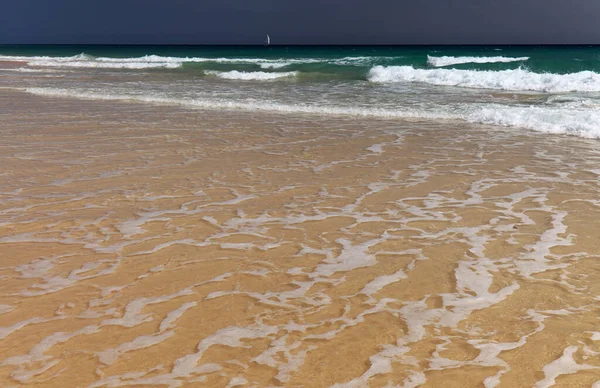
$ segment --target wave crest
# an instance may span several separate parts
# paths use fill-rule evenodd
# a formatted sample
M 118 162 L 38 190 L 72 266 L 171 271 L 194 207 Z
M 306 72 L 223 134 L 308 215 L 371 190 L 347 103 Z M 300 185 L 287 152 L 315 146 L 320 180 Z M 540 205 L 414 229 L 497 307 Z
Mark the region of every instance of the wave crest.
M 299 72 L 261 72 L 263 71 L 251 72 L 237 71 L 232 71 L 223 72 L 213 71 L 205 71 L 206 74 L 215 76 L 222 79 L 235 80 L 271 80 L 283 78 L 288 78 L 296 76 Z
M 179 57 L 152 55 L 128 58 L 95 57 L 82 53 L 74 56 L 62 57 L 36 56 L 0 56 L 0 61 L 22 61 L 33 67 L 51 67 L 84 68 L 140 69 L 153 68 L 177 68 L 186 63 L 210 63 L 227 64 L 256 65 L 264 69 L 280 69 L 288 66 L 321 63 L 327 63 L 335 65 L 368 66 L 375 64 L 378 60 L 387 60 L 394 57 L 354 57 L 332 58 L 228 58 L 222 57 L 218 58 L 202 57 Z
M 11 61 L 20 61 L 25 62 L 32 67 L 72 68 L 98 68 L 121 69 L 137 69 L 160 68 L 176 68 L 181 66 L 183 62 L 153 55 L 136 58 L 110 58 L 96 57 L 83 53 L 77 55 L 65 57 L 35 56 L 0 56 L 0 61 L 4 60 Z
M 441 67 L 453 65 L 457 64 L 476 63 L 499 63 L 520 62 L 529 60 L 529 57 L 505 57 L 501 56 L 487 57 L 467 57 L 469 56 L 462 57 L 444 56 L 440 57 L 428 56 L 428 64 L 435 67 Z
M 475 110 L 464 118 L 467 121 L 475 123 L 488 124 L 499 126 L 527 128 L 539 132 L 558 134 L 564 134 L 593 139 L 600 138 L 600 113 L 591 109 L 561 109 L 545 107 L 525 107 L 489 106 Z
M 444 86 L 452 86 L 472 88 L 523 91 L 554 92 L 595 92 L 600 91 L 600 74 L 590 71 L 584 71 L 576 73 L 563 74 L 543 73 L 535 73 L 520 68 L 514 70 L 492 71 L 461 70 L 453 69 L 416 69 L 411 66 L 374 66 L 368 74 L 368 81 L 382 83 L 405 82 L 416 82 Z

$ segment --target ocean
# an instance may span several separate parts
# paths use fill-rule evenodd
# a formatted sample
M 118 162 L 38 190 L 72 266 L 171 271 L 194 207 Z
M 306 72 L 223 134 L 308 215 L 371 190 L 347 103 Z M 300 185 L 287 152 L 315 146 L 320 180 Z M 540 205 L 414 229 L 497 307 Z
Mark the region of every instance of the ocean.
M 0 61 L 23 61 L 23 66 L 2 70 L 1 87 L 13 87 L 41 95 L 113 100 L 130 100 L 197 107 L 203 109 L 228 109 L 361 117 L 451 119 L 553 133 L 560 133 L 592 138 L 600 137 L 600 117 L 597 111 L 600 88 L 600 46 L 404 47 L 281 47 L 112 46 L 0 46 Z
M 600 387 L 600 243 L 600 115 L 600 47 L 304 47 L 0 46 L 0 386 L 81 387 L 280 387 L 341 388 Z

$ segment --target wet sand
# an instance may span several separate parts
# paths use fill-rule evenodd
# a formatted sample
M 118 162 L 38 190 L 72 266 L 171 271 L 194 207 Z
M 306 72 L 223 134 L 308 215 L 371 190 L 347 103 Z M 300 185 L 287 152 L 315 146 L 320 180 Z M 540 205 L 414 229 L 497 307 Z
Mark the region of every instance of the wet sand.
M 0 68 L 5 69 L 21 68 L 27 64 L 26 62 L 22 61 L 14 61 L 0 60 Z
M 444 121 L 359 120 L 321 117 L 197 111 L 175 107 L 46 98 L 0 89 L 0 375 L 1 386 L 86 387 L 147 386 L 180 387 L 394 387 L 586 387 L 600 382 L 600 227 L 600 142 Z

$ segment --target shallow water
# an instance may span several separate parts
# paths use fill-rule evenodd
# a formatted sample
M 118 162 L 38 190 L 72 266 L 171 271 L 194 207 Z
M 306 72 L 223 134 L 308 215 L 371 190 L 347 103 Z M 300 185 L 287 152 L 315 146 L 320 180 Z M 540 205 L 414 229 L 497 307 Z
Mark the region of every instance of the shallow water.
M 460 387 L 591 386 L 600 380 L 598 315 L 600 274 L 598 270 L 600 142 L 572 137 L 556 136 L 453 121 L 393 120 L 201 110 L 159 105 L 43 97 L 3 89 L 0 93 L 1 136 L 0 205 L 0 288 L 0 379 L 3 385 L 78 386 L 155 386 Z
M 307 113 L 325 116 L 428 119 L 449 119 L 507 127 L 518 133 L 524 129 L 554 134 L 567 134 L 587 138 L 600 138 L 600 46 L 551 46 L 381 47 L 377 46 L 319 47 L 151 46 L 0 46 L 0 87 L 14 89 L 45 96 L 84 98 L 96 100 L 135 101 L 192 108 L 254 112 Z

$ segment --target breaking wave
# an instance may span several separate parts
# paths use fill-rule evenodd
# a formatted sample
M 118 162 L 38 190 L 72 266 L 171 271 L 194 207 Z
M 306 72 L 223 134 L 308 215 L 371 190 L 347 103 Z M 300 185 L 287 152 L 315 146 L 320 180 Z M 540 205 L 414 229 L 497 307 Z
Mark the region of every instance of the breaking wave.
M 462 70 L 452 69 L 416 69 L 411 66 L 375 66 L 369 71 L 368 78 L 371 82 L 385 83 L 402 82 L 416 82 L 444 86 L 452 86 L 472 88 L 523 91 L 554 92 L 595 92 L 600 91 L 600 74 L 590 71 L 565 74 L 541 73 L 535 73 L 521 68 L 513 70 L 491 71 Z
M 567 109 L 551 107 L 488 106 L 486 107 L 481 107 L 464 117 L 465 120 L 474 123 L 489 124 L 498 126 L 527 128 L 539 132 L 555 134 L 564 134 L 593 139 L 600 138 L 600 112 L 590 109 Z
M 0 61 L 22 61 L 33 67 L 73 68 L 98 68 L 121 69 L 137 69 L 160 68 L 176 68 L 181 66 L 182 62 L 154 56 L 148 56 L 137 58 L 96 58 L 83 53 L 75 56 L 63 57 L 35 56 L 34 57 L 20 56 L 0 56 Z
M 26 62 L 29 66 L 38 67 L 92 68 L 133 69 L 164 68 L 177 68 L 186 63 L 203 63 L 236 64 L 256 65 L 264 69 L 277 69 L 293 65 L 323 63 L 338 65 L 362 65 L 371 66 L 381 60 L 393 59 L 393 57 L 363 57 L 323 58 L 222 58 L 196 57 L 178 57 L 151 55 L 129 58 L 95 57 L 83 53 L 74 56 L 62 57 L 38 56 L 6 56 L 0 55 L 0 61 L 19 61 Z
M 518 62 L 527 61 L 530 57 L 505 57 L 501 56 L 489 57 L 458 57 L 448 56 L 436 57 L 427 55 L 428 64 L 435 67 L 441 67 L 453 65 L 457 64 L 476 63 L 501 63 Z
M 232 71 L 223 72 L 213 71 L 204 71 L 208 75 L 213 75 L 219 78 L 233 80 L 271 80 L 283 78 L 288 78 L 296 76 L 299 72 L 261 72 L 263 71 L 251 72 L 237 71 Z
M 173 105 L 177 105 L 207 109 L 225 109 L 251 111 L 259 111 L 291 113 L 346 116 L 392 118 L 453 119 L 460 117 L 440 113 L 406 109 L 395 110 L 375 107 L 359 107 L 289 104 L 267 101 L 245 100 L 237 99 L 233 100 L 221 99 L 199 99 L 175 98 L 164 95 L 157 95 L 151 96 L 147 95 L 107 93 L 98 90 L 90 91 L 50 88 L 27 88 L 22 90 L 32 94 L 54 97 L 67 97 L 85 99 L 127 101 Z
M 289 104 L 267 101 L 212 99 L 183 99 L 160 95 L 150 96 L 107 93 L 100 91 L 81 91 L 51 88 L 28 88 L 23 91 L 38 95 L 87 99 L 125 101 L 184 106 L 205 109 L 222 109 L 264 112 L 324 115 L 385 118 L 462 120 L 467 122 L 508 127 L 519 127 L 546 133 L 574 135 L 585 138 L 600 138 L 600 111 L 585 108 L 586 104 L 577 104 L 578 107 L 569 106 L 565 107 L 543 106 L 533 107 L 506 106 L 495 104 L 459 104 L 435 110 L 422 108 L 418 109 L 402 107 L 395 109 L 372 107 L 359 107 Z

